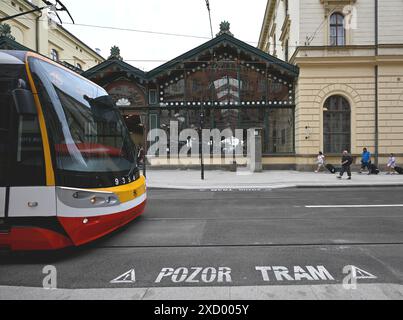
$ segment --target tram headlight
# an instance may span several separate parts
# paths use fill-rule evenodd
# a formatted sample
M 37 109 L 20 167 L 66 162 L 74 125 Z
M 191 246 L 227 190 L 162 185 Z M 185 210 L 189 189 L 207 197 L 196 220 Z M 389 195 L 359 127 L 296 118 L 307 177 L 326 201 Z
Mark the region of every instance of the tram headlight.
M 77 208 L 107 207 L 116 206 L 120 204 L 120 201 L 118 195 L 112 192 L 96 191 L 80 189 L 61 187 L 57 187 L 57 193 L 58 199 L 66 205 L 70 207 Z

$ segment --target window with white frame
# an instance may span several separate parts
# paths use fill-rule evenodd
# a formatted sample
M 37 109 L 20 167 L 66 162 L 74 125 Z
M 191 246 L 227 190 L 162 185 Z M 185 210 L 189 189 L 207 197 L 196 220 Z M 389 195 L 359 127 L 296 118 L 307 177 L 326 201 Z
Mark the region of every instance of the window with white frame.
M 57 50 L 56 49 L 52 49 L 50 53 L 50 56 L 53 61 L 59 61 L 59 54 Z
M 333 13 L 330 18 L 330 45 L 333 46 L 342 46 L 346 44 L 346 35 L 344 25 L 344 15 L 340 13 Z

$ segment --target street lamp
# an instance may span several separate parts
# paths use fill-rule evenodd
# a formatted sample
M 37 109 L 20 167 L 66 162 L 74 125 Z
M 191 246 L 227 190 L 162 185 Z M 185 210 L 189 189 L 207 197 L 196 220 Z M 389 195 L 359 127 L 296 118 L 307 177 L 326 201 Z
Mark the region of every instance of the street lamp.
M 201 179 L 203 180 L 205 179 L 204 168 L 203 146 L 203 137 L 204 119 L 204 111 L 203 104 L 201 104 L 200 117 L 200 126 L 199 143 L 199 147 L 201 166 Z

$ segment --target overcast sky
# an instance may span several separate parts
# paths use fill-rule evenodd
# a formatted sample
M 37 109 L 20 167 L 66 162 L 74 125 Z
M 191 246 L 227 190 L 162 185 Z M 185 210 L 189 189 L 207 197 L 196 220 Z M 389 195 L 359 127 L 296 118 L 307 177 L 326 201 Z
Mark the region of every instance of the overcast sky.
M 188 35 L 207 38 L 211 37 L 208 15 L 205 0 L 114 0 L 110 1 L 102 0 L 64 0 L 63 2 L 70 11 L 77 25 L 64 24 L 65 27 L 91 47 L 101 49 L 101 53 L 106 59 L 109 55 L 110 46 L 116 45 L 120 47 L 123 58 L 129 63 L 143 70 L 148 71 L 207 41 L 206 39 L 149 34 L 129 31 L 116 30 L 79 26 L 81 24 L 152 31 Z M 210 0 L 214 36 L 218 33 L 220 21 L 226 20 L 231 23 L 231 32 L 239 39 L 257 46 L 267 0 Z M 69 23 L 68 17 L 63 14 L 62 20 Z M 150 62 L 139 60 L 158 60 Z

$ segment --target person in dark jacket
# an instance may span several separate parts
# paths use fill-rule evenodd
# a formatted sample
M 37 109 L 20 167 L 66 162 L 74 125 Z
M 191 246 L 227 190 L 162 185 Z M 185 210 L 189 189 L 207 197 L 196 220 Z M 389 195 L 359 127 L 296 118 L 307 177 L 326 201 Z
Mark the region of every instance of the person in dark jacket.
M 352 157 L 346 149 L 344 152 L 343 150 L 342 163 L 342 169 L 339 176 L 336 177 L 340 180 L 343 176 L 346 171 L 348 175 L 348 180 L 351 180 L 352 178 L 351 170 L 351 166 L 353 162 L 353 158 Z

